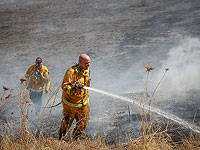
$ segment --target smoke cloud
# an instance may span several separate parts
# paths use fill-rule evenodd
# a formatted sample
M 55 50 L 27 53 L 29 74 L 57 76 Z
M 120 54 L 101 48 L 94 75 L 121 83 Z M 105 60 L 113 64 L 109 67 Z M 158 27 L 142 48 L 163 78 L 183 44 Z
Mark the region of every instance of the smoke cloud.
M 178 43 L 176 47 L 174 47 L 170 50 L 168 54 L 168 58 L 164 61 L 163 60 L 162 72 L 163 72 L 165 68 L 169 68 L 169 70 L 161 83 L 158 91 L 169 94 L 178 94 L 192 90 L 199 90 L 200 88 L 200 58 L 199 60 L 200 54 L 200 39 L 196 38 L 193 38 L 188 37 L 181 39 Z M 161 78 L 163 73 L 162 74 L 160 70 L 154 78 L 155 81 L 160 78 Z

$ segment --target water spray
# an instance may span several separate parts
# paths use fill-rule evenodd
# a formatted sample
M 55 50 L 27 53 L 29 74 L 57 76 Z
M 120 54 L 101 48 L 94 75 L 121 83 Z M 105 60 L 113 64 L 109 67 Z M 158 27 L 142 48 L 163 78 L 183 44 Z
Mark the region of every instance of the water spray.
M 163 111 L 158 108 L 152 107 L 151 112 L 157 113 L 158 115 L 162 116 L 179 124 L 187 128 L 188 128 L 197 133 L 200 133 L 200 129 L 199 127 L 189 123 L 182 119 L 174 115 Z M 105 91 L 93 88 L 84 86 L 83 88 L 86 89 L 99 93 L 103 94 L 104 95 L 110 96 L 118 99 L 132 103 L 138 106 L 140 106 L 140 104 L 136 101 L 132 99 L 117 95 L 107 92 L 105 92 Z M 145 110 L 149 110 L 149 107 L 146 105 L 144 105 L 144 108 Z
M 197 133 L 200 133 L 200 129 L 199 127 L 189 123 L 175 115 L 171 114 L 161 110 L 160 109 L 155 107 L 151 107 L 151 112 L 157 113 L 158 115 L 162 116 L 179 124 L 187 128 L 188 128 Z M 87 87 L 78 83 L 74 83 L 74 87 L 75 86 L 78 88 L 82 89 L 86 89 L 99 93 L 122 100 L 128 102 L 132 103 L 138 106 L 141 106 L 139 105 L 141 104 L 136 101 L 132 99 L 118 95 L 114 94 L 101 90 L 89 87 Z M 57 104 L 49 107 L 42 107 L 45 108 L 50 108 L 55 107 L 62 103 L 62 101 Z M 144 109 L 147 110 L 149 110 L 149 106 L 145 105 L 144 104 Z

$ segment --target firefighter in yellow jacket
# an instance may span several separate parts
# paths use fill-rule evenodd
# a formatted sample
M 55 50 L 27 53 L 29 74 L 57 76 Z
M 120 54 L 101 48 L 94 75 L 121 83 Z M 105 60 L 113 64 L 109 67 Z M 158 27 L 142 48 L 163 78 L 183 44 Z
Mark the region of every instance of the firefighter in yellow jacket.
M 40 105 L 42 104 L 42 97 L 44 88 L 45 88 L 45 92 L 48 93 L 50 84 L 50 79 L 48 70 L 46 66 L 43 66 L 42 59 L 39 57 L 37 57 L 35 63 L 36 64 L 31 65 L 28 69 L 25 75 L 27 88 L 30 92 L 30 98 L 35 105 L 36 111 L 36 113 L 39 113 L 40 109 Z
M 89 92 L 88 90 L 83 88 L 83 86 L 89 87 L 90 85 L 90 74 L 89 70 L 90 62 L 90 58 L 89 56 L 85 54 L 81 54 L 79 57 L 79 63 L 74 65 L 66 71 L 62 84 L 62 88 L 63 92 L 62 96 L 63 112 L 63 121 L 62 119 L 61 126 L 59 136 L 59 140 L 61 139 L 63 135 L 65 135 L 67 130 L 70 128 L 72 123 L 75 118 L 76 121 L 76 126 L 73 131 L 73 138 L 76 139 L 85 136 L 85 131 L 89 118 L 90 109 L 89 106 Z

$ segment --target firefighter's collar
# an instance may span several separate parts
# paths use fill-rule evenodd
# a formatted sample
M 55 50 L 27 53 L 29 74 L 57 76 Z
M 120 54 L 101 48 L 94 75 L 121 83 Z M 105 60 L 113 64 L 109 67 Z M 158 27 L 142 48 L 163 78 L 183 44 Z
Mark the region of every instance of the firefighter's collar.
M 81 73 L 81 72 L 84 73 L 85 71 L 83 68 L 82 70 L 79 64 L 76 64 L 76 66 L 74 70 L 76 71 L 74 72 Z
M 38 70 L 42 70 L 42 65 L 40 69 L 35 63 L 35 69 Z

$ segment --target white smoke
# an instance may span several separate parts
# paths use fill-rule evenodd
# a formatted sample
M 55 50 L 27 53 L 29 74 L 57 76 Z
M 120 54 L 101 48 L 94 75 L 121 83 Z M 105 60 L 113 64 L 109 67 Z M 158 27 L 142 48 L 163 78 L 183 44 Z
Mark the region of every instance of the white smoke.
M 200 58 L 200 39 L 196 38 L 190 38 L 188 37 L 181 40 L 180 41 L 177 46 L 171 49 L 168 54 L 168 58 L 163 62 L 163 71 L 165 68 L 169 68 L 169 70 L 163 80 L 161 84 L 160 83 L 159 91 L 165 93 L 176 94 L 191 90 L 197 89 L 198 91 L 200 88 Z M 157 79 L 161 78 L 162 74 L 158 74 L 155 79 Z

